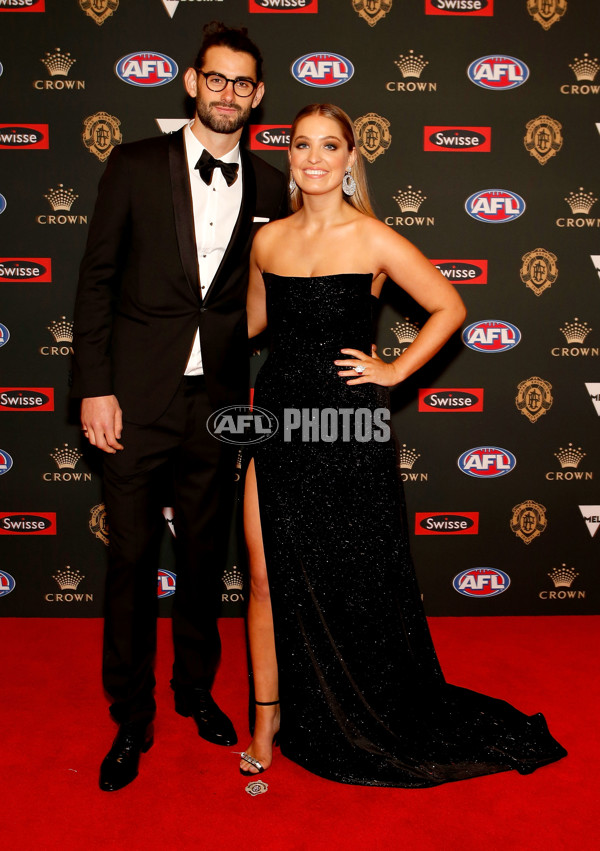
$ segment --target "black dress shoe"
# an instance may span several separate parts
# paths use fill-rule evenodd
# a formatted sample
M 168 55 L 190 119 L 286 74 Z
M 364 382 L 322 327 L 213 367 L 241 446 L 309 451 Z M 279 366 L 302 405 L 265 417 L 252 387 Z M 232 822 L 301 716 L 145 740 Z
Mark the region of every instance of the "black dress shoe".
M 138 773 L 138 766 L 141 753 L 147 752 L 153 744 L 153 727 L 144 722 L 128 722 L 121 724 L 112 746 L 102 763 L 100 771 L 100 788 L 104 791 L 115 791 L 124 787 L 134 780 Z
M 235 745 L 238 740 L 232 723 L 216 704 L 207 688 L 189 688 L 185 689 L 175 688 L 175 706 L 176 712 L 184 717 L 192 717 L 198 726 L 198 734 L 203 738 L 212 743 L 227 746 Z

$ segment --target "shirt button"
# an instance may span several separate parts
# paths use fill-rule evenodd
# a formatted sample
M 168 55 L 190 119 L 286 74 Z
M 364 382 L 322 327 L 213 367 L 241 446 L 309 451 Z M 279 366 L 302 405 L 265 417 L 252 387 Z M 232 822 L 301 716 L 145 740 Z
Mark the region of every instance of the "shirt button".
M 213 226 L 213 222 L 208 223 L 211 225 L 209 226 Z

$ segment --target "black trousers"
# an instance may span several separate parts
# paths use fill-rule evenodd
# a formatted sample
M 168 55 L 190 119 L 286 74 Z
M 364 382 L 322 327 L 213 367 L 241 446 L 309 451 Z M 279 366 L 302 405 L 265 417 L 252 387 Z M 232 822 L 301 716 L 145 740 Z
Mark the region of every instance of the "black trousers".
M 171 480 L 174 497 L 174 517 L 177 578 L 172 617 L 174 652 L 173 678 L 175 687 L 211 687 L 220 657 L 221 648 L 217 622 L 220 580 L 226 552 L 234 488 L 234 457 L 230 447 L 214 439 L 205 426 L 212 411 L 202 378 L 183 378 L 178 392 L 166 411 L 156 422 L 146 427 L 124 422 L 122 440 L 125 449 L 104 457 L 104 494 L 109 530 L 109 566 L 106 579 L 103 667 L 103 685 L 113 701 L 110 710 L 116 722 L 152 720 L 155 712 L 153 665 L 156 647 L 158 545 L 166 524 L 161 511 L 166 503 L 165 482 Z

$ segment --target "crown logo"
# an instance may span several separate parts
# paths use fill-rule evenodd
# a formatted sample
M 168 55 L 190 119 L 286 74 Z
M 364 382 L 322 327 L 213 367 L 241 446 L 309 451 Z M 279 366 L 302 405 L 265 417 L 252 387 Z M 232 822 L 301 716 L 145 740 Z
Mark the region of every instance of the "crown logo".
M 68 565 L 64 571 L 58 571 L 57 574 L 52 577 L 58 584 L 61 590 L 76 590 L 81 581 L 86 577 L 80 574 L 78 570 L 72 571 Z
M 75 201 L 79 196 L 71 189 L 65 190 L 63 184 L 58 184 L 58 188 L 54 189 L 50 188 L 48 193 L 44 196 L 48 201 L 54 211 L 60 210 L 69 211 Z
M 394 199 L 398 204 L 402 212 L 418 212 L 420 206 L 427 197 L 428 196 L 423 195 L 420 190 L 413 190 L 412 186 L 408 185 L 406 190 L 398 190 L 397 195 L 393 196 Z
M 569 193 L 564 199 L 569 205 L 573 214 L 581 213 L 582 214 L 588 214 L 590 211 L 592 206 L 598 199 L 594 196 L 592 192 L 585 192 L 582 186 L 578 191 Z
M 559 329 L 565 337 L 567 343 L 583 343 L 586 337 L 592 328 L 588 326 L 587 322 L 580 323 L 576 317 L 573 322 L 566 322 L 564 326 Z
M 573 468 L 577 468 L 583 457 L 585 457 L 586 453 L 581 451 L 581 447 L 577 448 L 573 448 L 573 444 L 569 443 L 567 448 L 560 448 L 559 451 L 554 453 L 560 464 L 563 469 L 568 467 Z
M 60 48 L 56 48 L 55 53 L 46 52 L 46 57 L 40 60 L 48 69 L 50 76 L 67 76 L 71 67 L 76 61 L 75 59 L 71 59 L 69 53 L 61 53 Z
M 399 54 L 399 58 L 394 63 L 399 69 L 401 71 L 403 78 L 411 77 L 420 78 L 422 72 L 429 63 L 427 60 L 424 60 L 423 55 L 415 55 L 413 50 L 411 49 L 407 55 Z
M 73 329 L 74 325 L 73 321 L 67 321 L 65 316 L 61 316 L 59 320 L 53 320 L 47 328 L 54 338 L 56 343 L 73 343 Z
M 407 449 L 406 444 L 403 444 L 399 452 L 399 467 L 402 469 L 406 469 L 411 470 L 417 459 L 422 456 L 414 449 Z
M 564 563 L 560 568 L 554 568 L 553 571 L 547 574 L 553 582 L 553 583 L 556 588 L 561 587 L 570 587 L 575 579 L 579 574 L 572 568 L 567 568 Z
M 404 321 L 397 321 L 395 325 L 391 329 L 400 344 L 411 344 L 416 338 L 420 330 L 419 326 L 411 321 L 407 316 Z
M 68 444 L 65 443 L 62 449 L 55 448 L 54 452 L 49 455 L 54 461 L 59 469 L 74 469 L 76 465 L 83 455 L 77 449 L 68 447 Z
M 591 60 L 586 52 L 582 59 L 575 58 L 573 62 L 568 65 L 573 71 L 578 81 L 586 80 L 593 81 L 597 73 L 600 69 L 600 64 L 597 58 Z
M 234 565 L 231 571 L 225 571 L 223 575 L 223 582 L 228 590 L 236 590 L 241 591 L 243 588 L 243 577 L 242 573 L 238 571 L 237 566 Z

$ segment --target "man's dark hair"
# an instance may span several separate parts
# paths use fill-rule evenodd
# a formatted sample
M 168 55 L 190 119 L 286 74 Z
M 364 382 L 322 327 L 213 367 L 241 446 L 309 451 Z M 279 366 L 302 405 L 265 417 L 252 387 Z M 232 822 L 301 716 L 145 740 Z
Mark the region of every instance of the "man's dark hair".
M 246 28 L 231 28 L 218 21 L 212 21 L 203 27 L 203 40 L 195 61 L 194 67 L 198 70 L 202 69 L 206 51 L 213 46 L 223 46 L 237 52 L 244 52 L 249 54 L 254 58 L 256 65 L 256 75 L 257 81 L 262 81 L 262 55 L 255 43 L 250 39 Z

